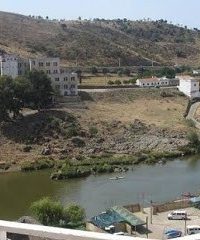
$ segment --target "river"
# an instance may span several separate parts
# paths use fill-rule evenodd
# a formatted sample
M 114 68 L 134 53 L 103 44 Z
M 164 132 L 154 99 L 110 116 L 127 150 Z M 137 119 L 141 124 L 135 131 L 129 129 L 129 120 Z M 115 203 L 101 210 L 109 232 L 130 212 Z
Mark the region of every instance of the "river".
M 139 202 L 148 206 L 150 200 L 157 201 L 165 201 L 174 199 L 180 196 L 184 192 L 200 192 L 200 157 L 196 156 L 185 159 L 170 161 L 163 165 L 159 164 L 152 166 L 143 165 L 139 166 L 134 166 L 132 170 L 122 174 L 125 178 L 120 180 L 111 180 L 109 179 L 117 174 L 106 174 L 79 179 L 63 181 L 53 181 L 49 179 L 50 171 L 42 171 L 26 173 L 17 172 L 15 173 L 6 173 L 0 175 L 0 219 L 11 220 L 15 220 L 21 216 L 29 214 L 29 208 L 32 202 L 37 200 L 45 196 L 48 196 L 60 201 L 64 204 L 75 202 L 79 204 L 86 209 L 87 217 L 90 217 L 114 205 L 121 205 L 137 203 Z

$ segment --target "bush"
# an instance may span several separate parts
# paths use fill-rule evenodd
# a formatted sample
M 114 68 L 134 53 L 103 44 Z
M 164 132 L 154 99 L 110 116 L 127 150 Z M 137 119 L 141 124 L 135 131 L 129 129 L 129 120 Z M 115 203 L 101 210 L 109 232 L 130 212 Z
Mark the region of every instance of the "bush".
M 84 209 L 79 206 L 75 204 L 72 204 L 70 205 L 64 209 L 64 214 L 66 218 L 67 218 L 70 223 L 72 223 L 83 222 L 85 217 L 85 213 Z
M 187 121 L 186 119 L 186 122 L 189 128 L 190 127 L 195 127 L 195 124 L 193 120 L 192 119 L 188 119 Z
M 196 148 L 200 148 L 200 143 L 198 134 L 194 131 L 192 131 L 187 135 L 188 141 L 189 139 L 189 143 L 192 147 Z
M 73 137 L 75 138 L 71 138 L 73 139 L 71 140 L 75 147 L 84 147 L 85 145 L 85 143 L 83 139 L 79 137 Z
M 85 212 L 84 209 L 79 206 L 75 204 L 70 205 L 65 208 L 64 208 L 60 202 L 54 201 L 49 198 L 44 198 L 40 200 L 35 202 L 31 205 L 30 209 L 32 213 L 43 225 L 47 226 L 70 227 L 71 223 L 76 224 L 84 221 L 85 216 Z
M 43 225 L 50 226 L 59 226 L 61 221 L 65 220 L 64 219 L 64 210 L 62 206 L 59 202 L 52 201 L 52 200 L 48 198 L 44 198 L 36 202 L 34 202 L 31 206 L 31 211 Z
M 117 85 L 121 85 L 121 81 L 120 80 L 116 80 L 114 83 Z
M 114 85 L 114 81 L 110 80 L 108 81 L 108 85 Z
M 91 126 L 89 129 L 89 132 L 91 136 L 93 136 L 97 135 L 98 131 L 98 130 L 95 126 Z

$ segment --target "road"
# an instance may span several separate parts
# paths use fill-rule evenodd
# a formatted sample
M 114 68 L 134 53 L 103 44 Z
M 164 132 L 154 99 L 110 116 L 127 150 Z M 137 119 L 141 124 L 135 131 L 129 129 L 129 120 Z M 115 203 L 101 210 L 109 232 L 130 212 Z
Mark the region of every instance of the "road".
M 132 88 L 110 88 L 102 89 L 104 88 L 100 89 L 96 88 L 95 90 L 95 88 L 91 89 L 80 89 L 77 91 L 81 92 L 85 92 L 89 93 L 96 92 L 96 93 L 101 92 L 99 93 L 104 92 L 116 91 L 123 90 L 141 90 L 148 89 L 148 88 L 144 88 L 134 87 Z M 168 87 L 162 87 L 159 89 L 175 89 L 178 87 L 176 86 L 172 86 Z M 158 89 L 156 88 L 149 88 L 151 89 Z
M 200 122 L 198 122 L 195 118 L 195 114 L 198 108 L 199 106 L 200 108 L 200 102 L 195 102 L 197 103 L 192 104 L 192 106 L 191 106 L 188 114 L 186 118 L 188 120 L 192 120 L 194 123 L 196 128 L 200 129 Z

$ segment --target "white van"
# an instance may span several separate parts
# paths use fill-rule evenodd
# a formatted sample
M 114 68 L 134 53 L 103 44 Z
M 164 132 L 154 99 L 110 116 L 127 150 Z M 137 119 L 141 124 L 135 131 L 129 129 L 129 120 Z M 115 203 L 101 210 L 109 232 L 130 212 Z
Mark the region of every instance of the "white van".
M 172 212 L 168 214 L 168 219 L 171 220 L 183 220 L 187 219 L 187 212 L 185 211 L 179 210 L 175 210 L 177 211 L 172 211 Z
M 188 224 L 187 229 L 187 234 L 190 235 L 200 233 L 200 226 L 196 225 L 193 225 L 189 226 Z

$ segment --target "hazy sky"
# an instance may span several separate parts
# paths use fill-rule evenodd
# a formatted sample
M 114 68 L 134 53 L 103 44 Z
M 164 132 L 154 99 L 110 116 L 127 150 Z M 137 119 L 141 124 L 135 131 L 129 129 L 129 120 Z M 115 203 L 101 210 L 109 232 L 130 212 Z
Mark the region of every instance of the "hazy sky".
M 162 18 L 172 22 L 187 25 L 190 27 L 200 27 L 200 0 L 0 0 L 0 10 L 5 11 L 26 14 L 46 16 L 53 18 L 77 19 L 80 15 L 83 18 L 107 18 L 111 19 L 116 18 L 141 19 L 143 18 L 160 19 Z

